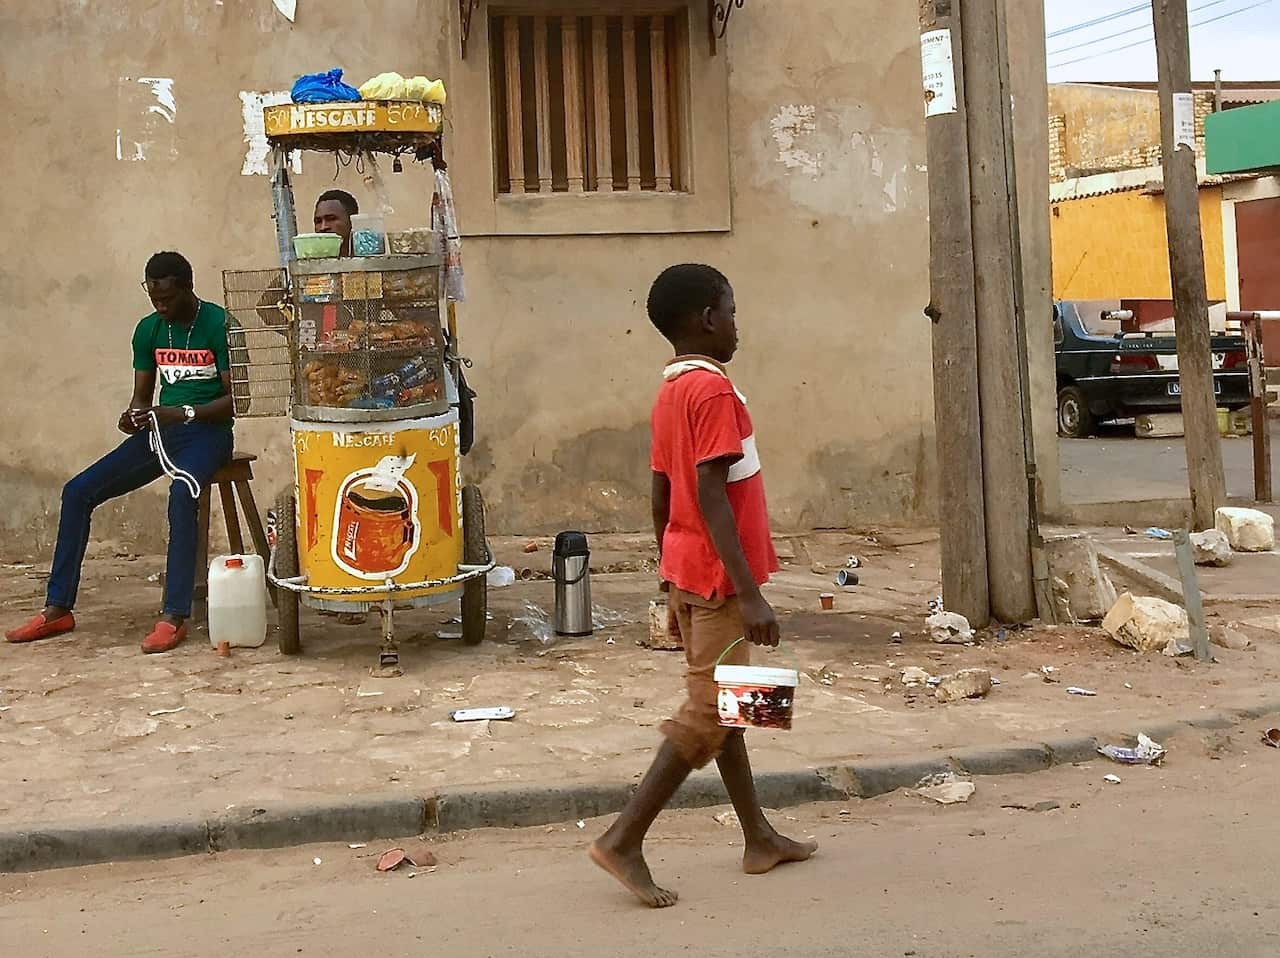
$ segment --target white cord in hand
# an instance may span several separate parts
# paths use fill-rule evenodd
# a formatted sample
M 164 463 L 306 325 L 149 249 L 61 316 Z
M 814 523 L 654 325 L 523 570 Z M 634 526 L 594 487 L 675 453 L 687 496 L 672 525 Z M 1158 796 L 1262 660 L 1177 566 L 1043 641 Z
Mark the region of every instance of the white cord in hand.
M 160 432 L 160 427 L 156 414 L 153 410 L 148 412 L 150 427 L 149 444 L 152 451 L 157 455 L 164 473 L 172 480 L 182 482 L 187 488 L 193 500 L 199 500 L 201 492 L 200 484 L 196 478 L 189 473 L 177 467 L 170 458 L 163 444 Z

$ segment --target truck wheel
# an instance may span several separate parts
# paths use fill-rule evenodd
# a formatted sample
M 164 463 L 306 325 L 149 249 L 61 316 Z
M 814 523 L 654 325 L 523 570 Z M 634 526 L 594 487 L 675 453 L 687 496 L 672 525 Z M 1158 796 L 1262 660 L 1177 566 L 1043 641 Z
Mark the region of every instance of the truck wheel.
M 462 515 L 464 543 L 463 560 L 466 565 L 482 565 L 490 559 L 485 535 L 484 503 L 479 487 L 467 484 L 462 491 Z M 465 644 L 476 645 L 484 639 L 487 622 L 487 577 L 477 576 L 464 582 L 461 609 L 463 640 Z
M 1071 385 L 1058 390 L 1058 431 L 1060 436 L 1068 438 L 1087 438 L 1092 432 L 1094 423 L 1092 415 L 1089 410 L 1088 403 L 1079 387 Z
M 275 572 L 277 578 L 290 578 L 299 575 L 299 564 L 297 542 L 296 507 L 292 490 L 286 490 L 277 497 L 275 504 L 276 525 Z M 278 588 L 276 601 L 279 623 L 278 647 L 282 654 L 292 655 L 300 653 L 300 599 L 298 593 L 284 588 Z

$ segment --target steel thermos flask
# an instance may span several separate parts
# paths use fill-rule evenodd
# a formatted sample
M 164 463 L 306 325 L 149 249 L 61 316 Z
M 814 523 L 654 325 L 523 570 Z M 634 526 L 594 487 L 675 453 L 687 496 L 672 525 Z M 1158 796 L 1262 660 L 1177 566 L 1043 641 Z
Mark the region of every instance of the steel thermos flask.
M 585 636 L 593 633 L 589 566 L 590 554 L 586 535 L 580 532 L 566 531 L 558 534 L 555 540 L 552 562 L 555 596 L 553 627 L 556 634 L 564 636 Z

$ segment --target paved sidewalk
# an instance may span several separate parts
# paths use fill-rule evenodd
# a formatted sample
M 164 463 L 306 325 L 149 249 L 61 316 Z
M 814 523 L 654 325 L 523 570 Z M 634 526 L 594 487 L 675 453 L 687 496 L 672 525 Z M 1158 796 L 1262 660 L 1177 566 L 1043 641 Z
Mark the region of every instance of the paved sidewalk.
M 1062 498 L 1069 504 L 1102 503 L 1131 500 L 1185 499 L 1189 496 L 1186 466 L 1185 442 L 1183 438 L 1135 439 L 1131 427 L 1106 426 L 1100 435 L 1084 440 L 1058 439 L 1062 473 Z M 1222 439 L 1221 445 L 1228 496 L 1244 500 L 1253 498 L 1252 437 L 1230 437 Z M 1272 481 L 1280 485 L 1280 422 L 1271 421 Z
M 152 816 L 162 820 L 217 814 L 267 803 L 331 802 L 358 795 L 418 796 L 470 786 L 632 781 L 642 772 L 658 739 L 657 725 L 682 699 L 682 657 L 639 648 L 654 582 L 652 558 L 642 537 L 594 537 L 595 565 L 605 570 L 592 581 L 606 624 L 591 638 L 542 643 L 526 619 L 528 602 L 549 610 L 552 584 L 544 579 L 493 591 L 490 640 L 475 649 L 437 638 L 450 610 L 428 611 L 403 616 L 403 678 L 369 678 L 377 643 L 376 626 L 346 627 L 313 615 L 304 620 L 304 655 L 285 659 L 270 645 L 219 660 L 199 634 L 169 656 L 142 656 L 137 643 L 153 617 L 158 591 L 146 578 L 160 568 L 159 558 L 94 560 L 89 565 L 79 633 L 47 643 L 0 648 L 0 748 L 17 762 L 0 797 L 0 828 Z M 924 635 L 925 604 L 937 591 L 937 542 L 928 533 L 865 537 L 830 532 L 781 542 L 786 566 L 768 593 L 782 613 L 788 645 L 804 670 L 793 733 L 751 735 L 753 759 L 759 771 L 795 770 L 895 755 L 937 753 L 1046 736 L 1128 731 L 1140 718 L 1254 704 L 1274 687 L 1280 671 L 1280 641 L 1247 653 L 1220 652 L 1218 666 L 1129 653 L 1089 628 L 1039 628 L 987 636 L 979 647 L 935 646 Z M 984 700 L 940 705 L 927 693 L 904 691 L 897 674 L 910 664 L 936 674 L 970 666 L 990 668 L 1001 684 Z M 40 570 L 16 568 L 0 578 L 0 615 L 13 620 L 40 602 Z M 817 594 L 831 587 L 831 571 L 852 551 L 863 557 L 862 588 L 838 594 L 835 613 L 819 612 Z M 519 713 L 512 722 L 458 725 L 447 719 L 451 708 L 510 705 Z M 548 566 L 548 546 L 527 557 L 520 540 L 496 543 L 500 561 Z M 1063 681 L 1047 685 L 1038 674 L 1042 665 L 1054 665 Z M 1070 685 L 1094 689 L 1097 697 L 1067 695 Z

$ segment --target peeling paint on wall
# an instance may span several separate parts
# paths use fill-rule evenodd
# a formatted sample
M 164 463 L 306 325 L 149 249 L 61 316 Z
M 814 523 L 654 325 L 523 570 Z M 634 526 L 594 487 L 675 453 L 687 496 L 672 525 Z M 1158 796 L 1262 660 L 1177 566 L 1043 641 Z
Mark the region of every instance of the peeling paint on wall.
M 174 92 L 174 79 L 166 77 L 120 77 L 118 88 L 118 126 L 116 130 L 116 159 L 123 161 L 141 161 L 152 158 L 176 159 L 178 154 L 174 129 L 178 108 Z
M 244 141 L 247 145 L 241 172 L 243 176 L 258 175 L 268 175 L 270 150 L 265 134 L 263 111 L 266 107 L 291 102 L 291 94 L 287 91 L 258 92 L 242 90 L 239 94 L 242 106 L 242 120 Z M 290 153 L 290 163 L 294 173 L 300 174 L 302 170 L 300 151 Z
M 926 216 L 925 170 L 911 130 L 868 125 L 868 115 L 862 104 L 852 103 L 819 107 L 805 104 L 781 105 L 767 120 L 767 136 L 776 145 L 776 152 L 763 151 L 757 166 L 757 184 L 782 189 L 793 202 L 818 213 L 879 219 L 905 212 Z
M 781 106 L 770 121 L 771 135 L 778 148 L 778 161 L 789 170 L 798 170 L 816 179 L 821 171 L 823 153 L 806 150 L 803 146 L 816 131 L 816 107 L 812 105 L 788 104 Z

